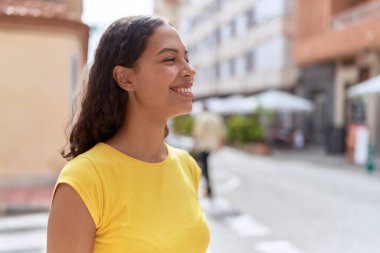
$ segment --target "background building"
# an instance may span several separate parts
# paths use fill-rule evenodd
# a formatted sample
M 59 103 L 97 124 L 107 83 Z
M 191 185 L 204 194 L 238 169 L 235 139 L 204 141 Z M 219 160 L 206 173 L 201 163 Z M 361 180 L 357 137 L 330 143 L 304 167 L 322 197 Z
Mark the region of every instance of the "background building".
M 231 0 L 209 0 L 205 1 L 195 0 L 190 0 L 184 3 L 181 10 L 180 32 L 188 45 L 191 61 L 197 70 L 197 79 L 195 83 L 194 92 L 197 97 L 221 96 L 235 94 L 248 94 L 271 88 L 289 89 L 293 87 L 297 78 L 297 70 L 292 61 L 292 16 L 292 1 L 288 0 L 257 1 Z
M 0 176 L 26 176 L 40 174 L 49 175 L 50 173 L 55 176 L 65 161 L 59 157 L 59 149 L 65 144 L 64 131 L 68 119 L 71 114 L 73 100 L 81 82 L 81 76 L 86 62 L 89 28 L 81 22 L 82 8 L 82 1 L 74 0 L 58 0 L 54 1 L 32 0 L 1 0 L 0 5 L 0 64 L 1 68 L 0 83 L 0 105 L 1 111 L 0 126 Z
M 345 145 L 345 135 L 347 127 L 351 123 L 362 123 L 368 125 L 371 135 L 371 142 L 380 148 L 380 111 L 375 109 L 379 107 L 379 95 L 372 95 L 351 99 L 347 98 L 346 91 L 349 87 L 380 73 L 380 0 L 324 0 L 320 1 L 306 0 L 297 0 L 295 4 L 295 38 L 294 57 L 296 62 L 301 68 L 300 80 L 297 88 L 299 93 L 314 101 L 316 108 L 313 117 L 304 121 L 304 129 L 312 132 L 313 141 L 317 143 L 324 143 L 330 152 L 343 152 Z
M 180 10 L 182 5 L 184 4 L 185 0 L 154 0 L 154 13 L 158 14 L 164 17 L 169 19 L 171 23 L 178 27 L 181 20 L 180 15 Z

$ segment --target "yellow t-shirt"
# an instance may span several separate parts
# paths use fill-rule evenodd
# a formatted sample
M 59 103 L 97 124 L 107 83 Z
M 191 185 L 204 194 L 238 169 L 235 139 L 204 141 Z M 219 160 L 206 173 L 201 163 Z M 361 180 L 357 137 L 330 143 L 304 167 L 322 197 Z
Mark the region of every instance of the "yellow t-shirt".
M 208 246 L 209 240 L 209 229 L 203 212 L 199 204 L 197 191 L 201 173 L 199 168 L 193 158 L 186 152 L 167 145 L 168 155 L 166 159 L 159 163 L 148 163 L 135 159 L 124 154 L 104 143 L 99 143 L 88 151 L 72 160 L 64 167 L 56 183 L 66 183 L 73 187 L 81 197 L 88 209 L 96 226 L 96 235 L 93 253 L 205 253 Z

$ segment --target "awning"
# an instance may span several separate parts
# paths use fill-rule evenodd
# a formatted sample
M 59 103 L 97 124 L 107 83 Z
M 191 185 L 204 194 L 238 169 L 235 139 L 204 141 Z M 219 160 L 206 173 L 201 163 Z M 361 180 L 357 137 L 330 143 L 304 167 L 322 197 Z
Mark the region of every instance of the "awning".
M 266 109 L 274 111 L 299 112 L 312 112 L 314 109 L 313 103 L 310 101 L 302 97 L 286 92 L 278 90 L 268 90 L 252 97 L 256 98 L 258 101 L 258 105 Z
M 380 93 L 380 75 L 379 75 L 372 78 L 361 83 L 359 83 L 355 85 L 347 90 L 347 96 L 350 98 L 376 93 Z
M 245 97 L 238 95 L 228 97 L 224 98 L 211 98 L 204 100 L 209 110 L 217 113 L 229 115 L 230 114 L 243 114 L 252 112 L 257 107 L 257 103 L 254 101 L 250 101 Z M 193 103 L 193 107 L 192 114 L 196 114 L 202 111 L 202 101 L 198 101 Z
M 314 107 L 312 102 L 302 97 L 278 90 L 269 90 L 258 94 L 246 97 L 236 95 L 225 98 L 210 98 L 205 100 L 206 103 L 209 110 L 217 113 L 229 115 L 230 114 L 244 114 L 251 113 L 260 108 L 261 108 L 273 111 L 298 112 L 309 112 L 313 111 Z M 201 101 L 198 101 L 193 103 L 193 114 L 198 114 L 202 109 Z

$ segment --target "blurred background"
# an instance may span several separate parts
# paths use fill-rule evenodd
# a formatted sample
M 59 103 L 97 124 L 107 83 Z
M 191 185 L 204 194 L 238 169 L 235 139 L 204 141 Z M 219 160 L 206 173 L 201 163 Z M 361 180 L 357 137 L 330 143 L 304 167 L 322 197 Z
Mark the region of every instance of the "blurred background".
M 72 114 L 76 96 L 80 91 L 102 31 L 114 20 L 125 15 L 154 13 L 167 17 L 177 29 L 188 48 L 191 63 L 197 70 L 193 91 L 195 96 L 192 114 L 173 119 L 170 123 L 171 133 L 166 141 L 173 145 L 192 151 L 194 142 L 191 136 L 195 119 L 204 103 L 210 111 L 221 116 L 226 126 L 227 136 L 226 145 L 210 155 L 210 174 L 214 192 L 212 199 L 200 194 L 201 201 L 209 220 L 212 235 L 209 253 L 248 252 L 271 253 L 380 253 L 380 61 L 380 0 L 370 0 L 128 0 L 0 0 L 0 112 L 0 252 L 44 252 L 46 240 L 46 224 L 52 190 L 56 179 L 65 162 L 58 153 L 65 143 L 65 129 Z M 206 187 L 202 178 L 201 187 Z

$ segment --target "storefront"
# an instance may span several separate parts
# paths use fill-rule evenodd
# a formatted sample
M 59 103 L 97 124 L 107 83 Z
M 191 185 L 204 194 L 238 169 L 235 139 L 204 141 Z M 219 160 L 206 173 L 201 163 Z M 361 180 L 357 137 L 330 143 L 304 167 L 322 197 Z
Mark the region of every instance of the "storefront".
M 349 102 L 349 106 L 347 109 L 347 113 L 350 119 L 348 135 L 347 136 L 347 150 L 346 154 L 348 159 L 352 160 L 360 164 L 360 162 L 355 161 L 355 154 L 361 153 L 368 155 L 368 147 L 371 151 L 374 149 L 377 154 L 380 154 L 380 114 L 378 109 L 380 105 L 380 74 L 365 81 L 352 86 L 347 89 L 347 97 Z

